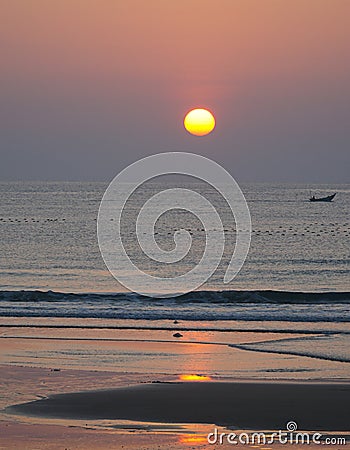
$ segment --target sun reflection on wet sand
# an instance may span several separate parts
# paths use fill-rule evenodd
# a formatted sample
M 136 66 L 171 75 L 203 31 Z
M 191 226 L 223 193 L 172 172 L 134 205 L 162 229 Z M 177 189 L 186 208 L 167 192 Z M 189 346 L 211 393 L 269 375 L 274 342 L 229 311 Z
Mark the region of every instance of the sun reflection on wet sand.
M 183 435 L 179 436 L 179 443 L 184 444 L 190 444 L 188 445 L 195 444 L 206 444 L 208 443 L 206 435 L 199 435 L 192 434 L 188 435 Z
M 178 376 L 181 381 L 211 381 L 212 379 L 210 376 L 197 374 L 183 374 Z

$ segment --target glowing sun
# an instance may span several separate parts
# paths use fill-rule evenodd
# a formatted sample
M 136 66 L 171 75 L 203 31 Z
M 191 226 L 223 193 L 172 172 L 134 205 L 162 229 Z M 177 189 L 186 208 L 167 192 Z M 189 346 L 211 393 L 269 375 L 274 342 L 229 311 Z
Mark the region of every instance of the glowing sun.
M 184 119 L 184 127 L 190 134 L 198 136 L 203 136 L 209 134 L 214 129 L 215 125 L 215 119 L 212 113 L 208 109 L 196 108 L 198 109 L 193 109 L 187 113 Z

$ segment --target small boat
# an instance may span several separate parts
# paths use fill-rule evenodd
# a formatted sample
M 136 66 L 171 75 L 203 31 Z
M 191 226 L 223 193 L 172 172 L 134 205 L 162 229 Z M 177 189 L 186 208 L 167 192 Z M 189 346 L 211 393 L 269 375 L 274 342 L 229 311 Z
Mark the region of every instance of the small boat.
M 331 202 L 334 198 L 336 195 L 336 193 L 333 194 L 329 196 L 318 198 L 317 199 L 314 195 L 309 198 L 310 202 Z

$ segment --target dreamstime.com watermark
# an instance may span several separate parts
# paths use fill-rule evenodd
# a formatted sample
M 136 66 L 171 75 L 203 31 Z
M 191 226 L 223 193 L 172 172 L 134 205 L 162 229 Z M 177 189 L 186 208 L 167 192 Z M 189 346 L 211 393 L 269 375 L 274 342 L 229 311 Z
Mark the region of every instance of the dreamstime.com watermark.
M 271 445 L 275 444 L 290 445 L 346 445 L 347 443 L 345 437 L 333 436 L 325 436 L 317 432 L 313 433 L 298 431 L 298 427 L 297 423 L 293 421 L 289 421 L 286 425 L 286 430 L 280 430 L 276 432 L 267 433 L 263 432 L 257 432 L 249 433 L 243 432 L 238 434 L 233 432 L 227 433 L 223 432 L 219 432 L 216 427 L 213 432 L 208 434 L 207 439 L 208 443 L 212 445 L 222 445 L 226 444 L 237 445 Z
M 243 265 L 249 250 L 251 235 L 251 222 L 249 210 L 243 193 L 234 179 L 223 167 L 211 160 L 196 154 L 181 152 L 170 152 L 152 155 L 130 165 L 116 176 L 106 190 L 100 204 L 97 225 L 98 242 L 104 262 L 111 273 L 125 288 L 140 294 L 155 297 L 164 297 L 180 295 L 195 290 L 206 282 L 213 274 L 221 262 L 225 247 L 225 230 L 217 206 L 204 195 L 193 189 L 180 187 L 163 189 L 147 199 L 139 210 L 135 223 L 129 223 L 128 231 L 134 228 L 137 240 L 142 254 L 157 264 L 173 264 L 183 260 L 191 250 L 192 242 L 192 235 L 188 230 L 183 228 L 175 231 L 172 237 L 174 246 L 170 251 L 160 247 L 155 235 L 156 223 L 163 214 L 173 210 L 183 210 L 192 214 L 201 222 L 205 237 L 204 251 L 200 260 L 189 271 L 177 276 L 174 271 L 169 271 L 170 276 L 163 277 L 157 273 L 153 274 L 141 267 L 138 260 L 130 256 L 126 249 L 121 225 L 122 215 L 130 215 L 130 207 L 127 202 L 137 190 L 143 189 L 144 183 L 157 177 L 167 175 L 177 175 L 191 177 L 207 184 L 217 192 L 231 211 L 236 227 L 234 251 L 223 278 L 223 283 L 229 283 L 238 273 Z

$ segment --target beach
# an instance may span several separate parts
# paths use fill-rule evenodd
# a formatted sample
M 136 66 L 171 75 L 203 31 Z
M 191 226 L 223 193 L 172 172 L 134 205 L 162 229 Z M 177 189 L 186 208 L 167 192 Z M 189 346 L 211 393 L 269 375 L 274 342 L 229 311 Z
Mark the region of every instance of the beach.
M 144 322 L 137 326 L 149 329 L 137 329 L 134 322 L 129 323 L 130 329 L 118 329 L 118 323 L 108 322 L 109 328 L 103 329 L 103 323 L 95 320 L 85 322 L 71 320 L 67 322 L 53 320 L 45 326 L 42 319 L 30 319 L 30 326 L 21 326 L 29 320 L 4 318 L 0 322 L 1 335 L 0 378 L 3 395 L 1 400 L 0 445 L 8 449 L 62 448 L 96 448 L 155 449 L 214 448 L 208 441 L 208 435 L 216 430 L 220 433 L 241 432 L 251 433 L 258 430 L 286 430 L 286 424 L 291 421 L 296 422 L 300 430 L 348 439 L 348 406 L 350 391 L 348 363 L 302 356 L 250 351 L 239 347 L 243 343 L 273 342 L 296 337 L 295 333 L 267 332 L 255 322 L 253 331 L 183 331 L 192 324 L 184 323 L 176 324 L 162 323 L 164 330 L 153 329 Z M 271 448 L 293 448 L 293 444 L 281 444 L 276 440 Z M 233 448 L 224 439 L 218 448 Z M 311 338 L 308 333 L 300 331 L 297 338 Z M 182 338 L 174 338 L 175 330 L 181 330 Z M 239 444 L 236 448 L 247 448 L 247 445 Z M 269 448 L 261 444 L 258 448 Z

